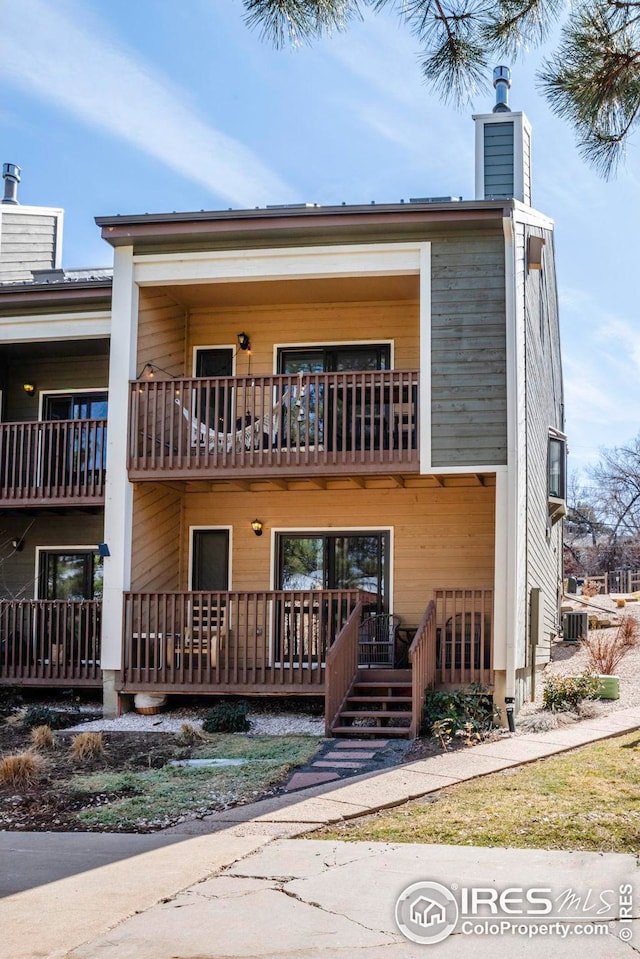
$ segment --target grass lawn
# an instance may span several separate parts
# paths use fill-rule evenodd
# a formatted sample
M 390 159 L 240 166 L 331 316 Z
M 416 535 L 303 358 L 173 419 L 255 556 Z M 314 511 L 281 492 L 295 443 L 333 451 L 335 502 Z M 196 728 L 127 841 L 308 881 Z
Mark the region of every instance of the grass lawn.
M 157 828 L 176 821 L 183 816 L 203 815 L 233 804 L 250 802 L 284 779 L 292 768 L 307 761 L 316 751 L 319 739 L 309 736 L 282 736 L 246 737 L 220 734 L 207 737 L 208 741 L 190 750 L 192 758 L 243 758 L 251 761 L 242 766 L 213 768 L 164 767 L 139 770 L 108 769 L 72 777 L 67 786 L 78 798 L 85 797 L 88 803 L 76 813 L 77 819 L 87 828 L 133 830 L 143 827 Z
M 640 853 L 640 734 L 636 732 L 517 768 L 446 788 L 429 800 L 421 800 L 347 824 L 313 833 L 310 838 L 533 848 Z

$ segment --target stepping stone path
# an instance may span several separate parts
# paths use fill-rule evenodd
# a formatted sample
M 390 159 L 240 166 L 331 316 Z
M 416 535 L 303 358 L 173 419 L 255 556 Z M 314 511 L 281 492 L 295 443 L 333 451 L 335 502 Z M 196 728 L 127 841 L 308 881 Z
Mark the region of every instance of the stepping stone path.
M 402 762 L 404 755 L 412 744 L 405 740 L 381 740 L 377 739 L 347 740 L 330 739 L 324 742 L 312 761 L 294 773 L 284 788 L 287 793 L 351 776 L 382 769 Z

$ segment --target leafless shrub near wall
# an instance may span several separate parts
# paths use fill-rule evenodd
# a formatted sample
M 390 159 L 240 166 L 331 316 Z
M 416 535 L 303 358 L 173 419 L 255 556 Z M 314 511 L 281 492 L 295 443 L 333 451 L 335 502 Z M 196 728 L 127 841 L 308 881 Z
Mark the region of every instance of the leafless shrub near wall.
M 619 664 L 626 654 L 640 642 L 640 624 L 633 616 L 623 616 L 615 635 L 611 636 L 602 631 L 597 631 L 582 639 L 582 644 L 587 652 L 589 665 L 594 671 L 601 675 L 613 675 Z

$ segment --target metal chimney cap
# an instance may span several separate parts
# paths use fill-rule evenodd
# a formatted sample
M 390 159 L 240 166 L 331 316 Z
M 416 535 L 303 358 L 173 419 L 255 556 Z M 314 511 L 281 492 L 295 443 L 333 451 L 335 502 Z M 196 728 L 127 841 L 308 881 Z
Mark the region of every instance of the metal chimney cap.
M 510 89 L 511 85 L 511 71 L 509 67 L 502 65 L 494 68 L 493 75 L 493 84 L 495 89 L 499 81 L 505 82 Z
M 493 84 L 496 91 L 496 103 L 493 109 L 493 113 L 504 112 L 510 112 L 509 101 L 509 89 L 511 86 L 511 71 L 509 67 L 502 65 L 495 68 L 493 72 Z
M 20 182 L 21 176 L 21 168 L 15 164 L 9 163 L 3 163 L 3 178 L 12 178 L 16 180 L 16 182 Z

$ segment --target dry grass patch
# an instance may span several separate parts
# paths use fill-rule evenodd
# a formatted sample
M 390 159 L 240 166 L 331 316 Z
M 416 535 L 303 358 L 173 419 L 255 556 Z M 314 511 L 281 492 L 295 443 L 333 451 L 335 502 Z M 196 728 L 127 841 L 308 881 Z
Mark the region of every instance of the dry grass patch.
M 23 787 L 32 785 L 42 773 L 45 764 L 43 758 L 33 751 L 29 750 L 22 753 L 7 755 L 0 760 L 0 782 L 12 787 Z
M 185 745 L 194 745 L 199 743 L 208 742 L 208 735 L 189 722 L 184 722 L 181 727 L 178 739 Z
M 104 741 L 102 732 L 85 732 L 79 734 L 74 737 L 69 748 L 69 752 L 72 758 L 78 760 L 83 761 L 99 757 L 104 754 Z
M 54 749 L 56 745 L 54 736 L 51 728 L 47 725 L 42 725 L 31 729 L 30 738 L 33 749 L 42 751 L 46 751 Z
M 605 741 L 562 755 L 444 789 L 425 800 L 406 804 L 393 811 L 384 812 L 338 827 L 312 834 L 312 838 L 511 847 L 640 853 L 640 732 L 629 735 Z

